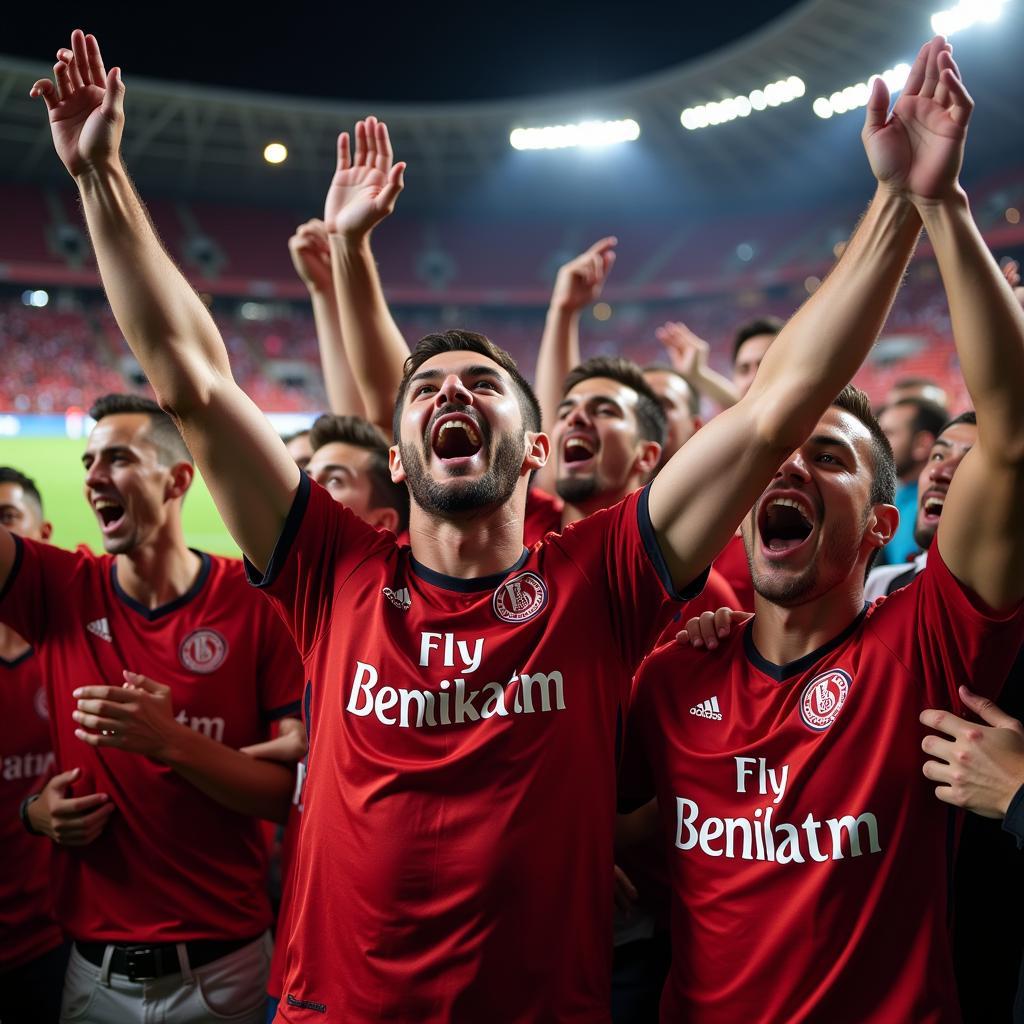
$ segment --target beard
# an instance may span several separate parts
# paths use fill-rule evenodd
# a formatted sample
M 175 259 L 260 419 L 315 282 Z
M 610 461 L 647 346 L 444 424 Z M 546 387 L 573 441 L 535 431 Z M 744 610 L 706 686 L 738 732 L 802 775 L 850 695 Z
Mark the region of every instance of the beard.
M 431 452 L 429 442 L 425 442 L 422 454 L 417 446 L 400 442 L 399 449 L 412 499 L 428 514 L 441 517 L 450 517 L 500 506 L 510 499 L 520 478 L 522 468 L 525 431 L 518 433 L 507 433 L 500 437 L 491 460 L 491 465 L 484 475 L 475 479 L 442 484 L 431 477 L 426 468 Z
M 824 533 L 822 521 L 819 527 L 823 532 L 821 546 L 806 567 L 797 572 L 776 568 L 771 570 L 759 569 L 755 566 L 752 546 L 746 546 L 747 559 L 754 591 L 771 603 L 784 607 L 793 607 L 814 599 L 846 578 L 857 559 L 871 507 L 869 504 L 864 511 L 857 536 L 844 536 L 836 532 Z M 757 532 L 756 515 L 752 532 Z
M 595 474 L 586 477 L 578 476 L 563 477 L 556 480 L 555 489 L 557 494 L 566 504 L 577 507 L 592 498 L 598 491 L 598 482 Z

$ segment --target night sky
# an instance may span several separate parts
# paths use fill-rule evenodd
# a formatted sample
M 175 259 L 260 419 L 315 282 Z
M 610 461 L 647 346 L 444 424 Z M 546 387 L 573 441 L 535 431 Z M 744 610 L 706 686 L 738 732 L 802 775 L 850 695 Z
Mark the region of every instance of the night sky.
M 229 13 L 213 4 L 115 5 L 96 12 L 97 5 L 11 5 L 5 13 L 0 53 L 49 62 L 76 26 L 97 34 L 108 66 L 119 63 L 127 74 L 243 89 L 329 98 L 440 102 L 549 94 L 610 84 L 676 65 L 743 36 L 798 4 L 793 0 L 742 0 L 716 5 L 624 0 L 563 5 L 522 0 L 507 4 L 457 3 L 283 4 L 279 17 L 251 19 L 241 16 L 242 4 Z

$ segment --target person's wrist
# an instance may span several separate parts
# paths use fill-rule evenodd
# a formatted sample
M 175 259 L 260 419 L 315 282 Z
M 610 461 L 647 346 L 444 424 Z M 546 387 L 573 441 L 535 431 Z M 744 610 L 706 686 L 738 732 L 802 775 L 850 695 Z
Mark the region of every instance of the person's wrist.
M 910 200 L 923 218 L 940 210 L 965 210 L 969 208 L 969 200 L 966 192 L 957 180 L 946 190 L 934 196 L 924 197 L 913 195 L 909 197 Z
M 46 834 L 44 830 L 40 827 L 41 823 L 33 817 L 33 809 L 40 799 L 41 793 L 36 793 L 30 795 L 23 800 L 20 807 L 20 818 L 23 826 L 29 834 L 42 836 Z
M 187 761 L 190 744 L 199 734 L 189 727 L 178 722 L 171 717 L 168 725 L 163 727 L 156 748 L 151 756 L 155 759 L 173 768 L 177 767 Z
M 100 181 L 125 172 L 119 153 L 116 152 L 85 161 L 70 172 L 75 181 L 80 187 L 94 180 Z

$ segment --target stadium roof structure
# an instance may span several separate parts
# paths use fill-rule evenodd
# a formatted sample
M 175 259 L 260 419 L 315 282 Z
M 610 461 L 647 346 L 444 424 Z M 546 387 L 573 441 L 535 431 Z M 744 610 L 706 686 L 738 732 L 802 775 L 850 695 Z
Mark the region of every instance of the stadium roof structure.
M 492 197 L 502 194 L 510 203 L 628 198 L 630 202 L 761 202 L 786 192 L 807 196 L 819 185 L 842 190 L 867 179 L 859 142 L 859 111 L 823 120 L 812 113 L 812 102 L 911 58 L 931 33 L 930 15 L 955 0 L 808 0 L 766 26 L 721 50 L 669 70 L 596 91 L 543 98 L 436 105 L 385 105 L 291 98 L 158 81 L 126 73 L 129 116 L 124 149 L 131 172 L 147 193 L 318 207 L 333 167 L 336 133 L 370 111 L 388 122 L 397 156 L 409 162 L 409 198 L 402 205 L 436 208 L 467 189 Z M 1008 2 L 999 25 L 979 25 L 953 38 L 959 64 L 979 106 L 972 132 L 970 167 L 1020 159 L 1024 114 L 1018 65 L 1024 2 Z M 66 180 L 53 154 L 41 102 L 27 98 L 31 82 L 49 72 L 49 65 L 0 56 L 0 180 L 50 183 Z M 634 164 L 599 157 L 590 171 L 585 166 L 593 153 L 517 153 L 508 144 L 514 128 L 575 122 L 588 118 L 633 118 L 640 126 L 640 140 L 618 148 L 642 154 L 655 176 L 632 178 Z M 682 109 L 747 93 L 788 76 L 800 76 L 807 90 L 799 100 L 690 132 L 679 123 Z M 273 140 L 288 145 L 289 160 L 273 167 L 261 158 L 265 145 Z

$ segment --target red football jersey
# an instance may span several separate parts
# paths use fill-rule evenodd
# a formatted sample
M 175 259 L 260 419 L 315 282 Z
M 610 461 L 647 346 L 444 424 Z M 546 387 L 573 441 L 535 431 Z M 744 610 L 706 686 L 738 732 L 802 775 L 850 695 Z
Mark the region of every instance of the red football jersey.
M 564 501 L 534 486 L 528 490 L 524 522 L 524 545 L 529 548 L 542 539 L 549 532 L 561 533 Z
M 723 576 L 736 594 L 739 604 L 734 606 L 737 610 L 754 611 L 754 591 L 746 551 L 742 538 L 738 534 L 733 536 L 713 564 L 715 569 Z
M 235 748 L 265 740 L 270 719 L 298 712 L 302 683 L 301 666 L 292 642 L 268 602 L 246 585 L 240 562 L 203 554 L 201 571 L 188 593 L 153 611 L 132 600 L 118 585 L 115 559 L 16 538 L 16 561 L 0 601 L 0 618 L 37 647 L 46 684 L 57 771 L 82 768 L 71 795 L 107 792 L 117 808 L 100 837 L 87 847 L 54 850 L 56 914 L 66 931 L 76 939 L 125 943 L 172 942 L 203 938 L 241 938 L 260 934 L 271 921 L 266 885 L 266 852 L 257 819 L 229 812 L 166 766 L 145 757 L 110 748 L 93 748 L 74 737 L 75 688 L 86 685 L 123 683 L 122 670 L 138 671 L 170 686 L 177 720 Z
M 19 819 L 20 804 L 26 797 L 39 791 L 54 771 L 46 699 L 39 658 L 31 648 L 20 657 L 10 661 L 0 657 L 0 847 L 3 851 L 4 870 L 0 873 L 0 972 L 15 968 L 60 945 L 63 936 L 49 911 L 50 901 L 51 841 L 29 834 Z
M 649 657 L 640 673 L 628 726 L 623 791 L 634 803 L 656 792 L 671 870 L 673 963 L 662 1001 L 661 1020 L 706 1024 L 745 1021 L 955 1022 L 959 1012 L 947 932 L 955 815 L 922 774 L 920 711 L 929 706 L 961 710 L 956 685 L 965 682 L 989 694 L 1000 687 L 1024 636 L 1024 611 L 996 617 L 963 589 L 935 552 L 924 572 L 908 587 L 871 606 L 829 644 L 786 666 L 771 665 L 756 650 L 749 625 L 739 629 L 714 653 L 670 644 Z
M 293 631 L 312 684 L 306 711 L 310 740 L 295 879 L 294 912 L 279 1019 L 296 1023 L 334 1021 L 608 1021 L 616 738 L 632 675 L 673 608 L 666 595 L 672 585 L 649 523 L 646 489 L 523 552 L 509 572 L 473 579 L 452 578 L 433 571 L 304 479 L 263 582 Z

